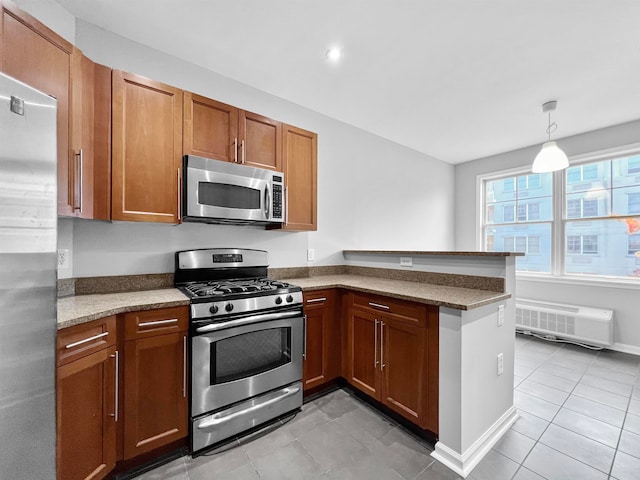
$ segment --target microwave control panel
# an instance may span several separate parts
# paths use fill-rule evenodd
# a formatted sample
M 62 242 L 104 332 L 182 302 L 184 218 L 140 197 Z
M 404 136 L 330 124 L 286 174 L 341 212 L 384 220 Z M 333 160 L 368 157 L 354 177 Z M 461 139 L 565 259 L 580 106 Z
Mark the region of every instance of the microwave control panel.
M 274 219 L 282 219 L 283 213 L 283 196 L 282 185 L 278 184 L 273 184 L 273 203 L 272 214 Z

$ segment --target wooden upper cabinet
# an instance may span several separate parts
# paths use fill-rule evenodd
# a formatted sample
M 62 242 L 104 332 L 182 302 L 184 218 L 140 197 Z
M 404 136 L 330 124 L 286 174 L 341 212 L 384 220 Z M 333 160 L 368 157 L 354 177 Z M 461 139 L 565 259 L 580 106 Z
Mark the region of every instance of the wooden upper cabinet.
M 229 162 L 238 162 L 238 108 L 188 92 L 184 92 L 184 155 L 194 155 Z
M 289 125 L 283 125 L 283 160 L 285 179 L 285 193 L 286 211 L 283 229 L 288 230 L 304 230 L 313 231 L 317 230 L 317 134 Z
M 282 171 L 281 122 L 253 113 L 189 92 L 184 92 L 184 154 L 200 156 L 217 160 Z
M 71 103 L 71 143 L 72 161 L 71 170 L 73 174 L 72 191 L 72 201 L 73 215 L 81 218 L 110 220 L 111 201 L 111 69 L 93 62 L 81 54 L 73 58 L 72 67 L 73 89 Z
M 5 0 L 0 0 L 2 8 L 2 17 L 0 29 L 0 65 L 3 72 L 57 99 L 58 205 L 58 213 L 62 215 L 74 215 L 74 164 L 70 147 L 70 100 L 72 88 L 71 79 L 72 58 L 81 54 L 70 43 L 50 30 L 43 24 Z
M 183 92 L 176 88 L 130 73 L 114 70 L 112 78 L 112 220 L 121 220 L 178 223 L 180 219 L 180 190 L 182 143 Z
M 253 113 L 242 110 L 239 111 L 239 133 L 240 137 L 239 150 L 239 160 L 242 164 L 279 171 L 282 171 L 282 149 L 281 145 L 282 137 L 282 126 L 281 122 Z

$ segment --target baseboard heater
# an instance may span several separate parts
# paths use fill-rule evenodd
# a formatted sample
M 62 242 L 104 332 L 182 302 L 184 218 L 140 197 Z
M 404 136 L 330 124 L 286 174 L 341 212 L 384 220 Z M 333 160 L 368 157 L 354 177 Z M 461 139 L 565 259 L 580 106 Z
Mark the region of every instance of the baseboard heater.
M 602 347 L 610 346 L 614 343 L 613 310 L 571 305 L 553 303 L 519 298 L 516 302 L 516 329 L 526 332 L 538 333 L 544 336 L 549 336 Z

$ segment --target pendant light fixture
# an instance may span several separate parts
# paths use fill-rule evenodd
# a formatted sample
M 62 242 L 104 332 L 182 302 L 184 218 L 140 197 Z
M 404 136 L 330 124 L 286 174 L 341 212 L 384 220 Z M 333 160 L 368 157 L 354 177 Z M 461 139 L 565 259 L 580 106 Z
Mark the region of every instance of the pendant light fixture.
M 541 150 L 535 157 L 532 168 L 532 173 L 542 173 L 551 172 L 567 168 L 569 164 L 567 156 L 557 145 L 555 141 L 551 141 L 551 133 L 556 130 L 557 126 L 555 122 L 551 123 L 551 112 L 555 110 L 557 105 L 557 101 L 549 101 L 542 105 L 543 113 L 548 112 L 548 127 L 546 131 L 548 135 L 548 141 L 543 144 Z

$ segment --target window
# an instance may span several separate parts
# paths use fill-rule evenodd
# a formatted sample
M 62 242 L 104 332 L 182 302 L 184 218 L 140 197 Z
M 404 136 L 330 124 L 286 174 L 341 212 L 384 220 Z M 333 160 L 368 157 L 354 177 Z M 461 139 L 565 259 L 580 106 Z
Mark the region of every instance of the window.
M 485 178 L 482 183 L 485 201 L 482 228 L 483 247 L 490 251 L 502 250 L 522 252 L 526 255 L 516 259 L 517 272 L 535 272 L 566 276 L 636 277 L 640 263 L 640 148 L 632 155 L 600 157 L 595 160 L 572 166 L 564 171 L 534 175 L 527 172 Z M 486 216 L 494 208 L 497 215 Z M 496 212 L 504 213 L 500 219 Z
M 629 193 L 627 198 L 628 202 L 628 214 L 640 214 L 640 192 L 635 192 L 633 193 Z
M 576 198 L 567 199 L 567 207 L 566 218 L 581 218 L 594 217 L 598 215 L 598 201 L 594 199 Z
M 568 168 L 566 173 L 567 183 L 571 184 L 585 182 L 593 181 L 598 179 L 598 165 L 594 164 L 590 164 L 588 165 L 580 165 Z
M 485 210 L 483 230 L 484 248 L 489 251 L 522 251 L 526 256 L 517 258 L 518 270 L 541 272 L 551 272 L 551 227 L 553 219 L 552 174 L 533 174 L 515 175 L 484 181 Z
M 514 220 L 514 205 L 508 205 L 503 207 L 503 221 L 506 222 L 513 222 Z
M 532 174 L 528 175 L 519 176 L 517 180 L 518 182 L 518 190 L 525 190 L 529 189 L 540 188 L 541 183 L 540 178 L 540 174 Z
M 634 234 L 628 236 L 628 254 L 631 255 L 638 255 L 640 252 L 640 234 Z
M 508 178 L 503 181 L 503 192 L 514 192 L 515 190 L 515 179 L 513 178 Z
M 598 254 L 598 235 L 569 235 L 567 238 L 567 253 L 580 255 L 583 254 Z
M 503 238 L 504 244 L 503 251 L 519 252 L 527 254 L 540 254 L 540 236 L 506 236 Z

